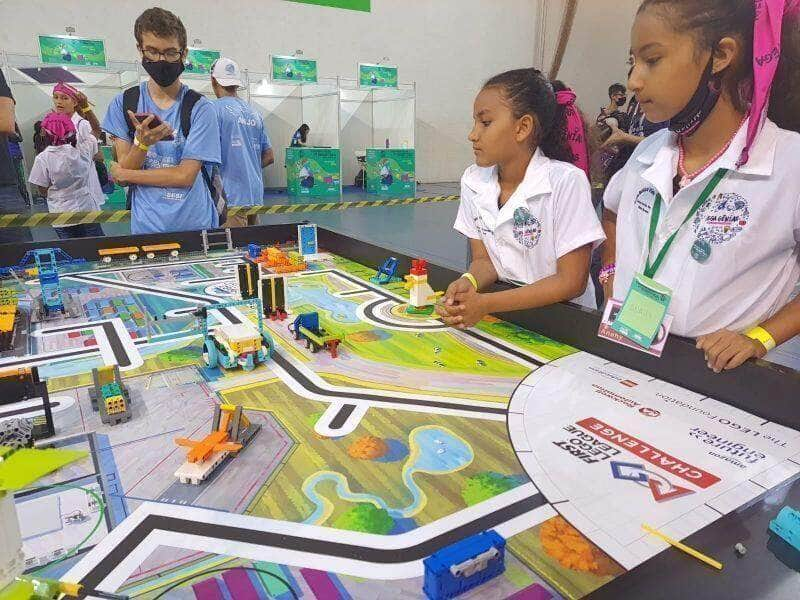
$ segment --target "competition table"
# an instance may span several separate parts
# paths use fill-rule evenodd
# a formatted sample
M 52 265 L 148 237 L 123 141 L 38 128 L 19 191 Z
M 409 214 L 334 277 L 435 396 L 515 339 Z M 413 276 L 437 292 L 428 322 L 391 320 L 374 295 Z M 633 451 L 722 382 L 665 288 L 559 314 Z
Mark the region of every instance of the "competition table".
M 591 594 L 591 598 L 768 598 L 778 600 L 800 597 L 800 555 L 779 539 L 768 535 L 768 523 L 784 505 L 800 507 L 800 481 L 793 479 L 768 492 L 760 499 L 723 517 L 688 537 L 684 542 L 721 561 L 725 566 L 721 572 L 708 568 L 674 549 L 664 551 L 632 570 L 623 573 Z M 500 315 L 504 320 L 624 367 L 715 399 L 777 424 L 800 431 L 800 377 L 797 373 L 765 363 L 749 362 L 734 372 L 714 374 L 706 366 L 701 353 L 695 349 L 693 342 L 675 337 L 669 340 L 663 358 L 657 359 L 598 338 L 599 314 L 570 304 L 561 304 L 541 309 Z M 0 247 L 0 265 L 15 265 L 27 250 L 56 245 L 72 256 L 96 262 L 98 249 L 178 242 L 182 252 L 203 250 L 200 232 L 182 232 L 172 234 L 74 240 Z M 376 270 L 389 255 L 399 258 L 398 274 L 408 272 L 412 257 L 319 228 L 319 248 Z M 252 242 L 265 246 L 296 239 L 296 224 L 241 228 L 231 230 L 234 246 L 241 248 Z M 445 289 L 460 273 L 431 264 L 428 269 L 428 277 L 433 289 Z M 97 586 L 115 565 L 100 563 L 81 579 L 89 591 Z M 739 558 L 733 550 L 736 543 L 743 543 L 748 550 L 745 556 Z M 125 554 L 116 553 L 112 558 L 118 562 Z M 425 550 L 436 551 L 435 545 Z

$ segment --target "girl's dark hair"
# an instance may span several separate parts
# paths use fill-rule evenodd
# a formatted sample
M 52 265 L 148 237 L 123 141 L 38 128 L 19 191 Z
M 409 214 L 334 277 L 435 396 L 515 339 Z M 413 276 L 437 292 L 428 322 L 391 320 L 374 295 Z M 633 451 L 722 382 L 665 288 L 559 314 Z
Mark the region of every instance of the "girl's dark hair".
M 299 129 L 301 136 L 301 141 L 304 143 L 308 142 L 307 141 L 307 136 L 310 129 L 309 125 L 305 124 L 302 124 Z
M 686 31 L 693 34 L 699 49 L 712 50 L 717 42 L 725 37 L 732 37 L 740 41 L 744 52 L 727 68 L 721 83 L 737 109 L 743 113 L 748 110 L 753 88 L 753 45 L 755 14 L 755 4 L 753 0 L 642 0 L 638 13 L 653 7 L 662 9 L 662 13 L 676 31 Z M 800 28 L 796 18 L 786 16 L 784 20 L 782 46 L 779 68 L 773 84 L 773 92 L 770 102 L 769 116 L 779 127 L 800 132 Z
M 60 144 L 56 144 L 57 141 L 51 133 L 46 130 L 42 129 L 43 138 L 44 144 L 44 148 L 51 146 L 58 145 L 70 145 L 76 148 L 77 141 L 74 135 L 69 138 L 66 143 L 62 142 Z
M 511 108 L 515 118 L 520 118 L 526 114 L 536 117 L 537 127 L 533 137 L 533 143 L 540 148 L 548 158 L 572 163 L 574 159 L 567 140 L 565 107 L 557 105 L 554 87 L 539 70 L 531 68 L 508 70 L 491 78 L 485 83 L 484 88 L 495 87 L 500 88 Z

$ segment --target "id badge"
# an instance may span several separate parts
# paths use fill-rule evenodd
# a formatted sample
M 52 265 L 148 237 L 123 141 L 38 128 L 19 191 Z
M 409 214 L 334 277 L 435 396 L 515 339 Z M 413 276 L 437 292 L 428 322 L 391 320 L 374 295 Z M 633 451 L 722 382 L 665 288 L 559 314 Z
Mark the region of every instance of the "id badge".
M 637 274 L 633 280 L 627 296 L 617 317 L 611 326 L 615 331 L 644 348 L 650 348 L 659 331 L 666 317 L 672 294 L 671 289 L 641 274 Z

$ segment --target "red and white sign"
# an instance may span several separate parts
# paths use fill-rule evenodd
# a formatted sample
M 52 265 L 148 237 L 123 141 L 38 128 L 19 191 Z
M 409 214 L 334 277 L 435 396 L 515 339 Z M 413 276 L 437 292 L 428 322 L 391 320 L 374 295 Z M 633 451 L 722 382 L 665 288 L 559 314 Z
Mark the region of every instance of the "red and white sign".
M 705 489 L 721 481 L 719 477 L 679 459 L 641 440 L 595 418 L 587 418 L 577 422 L 577 424 L 604 439 L 634 454 L 649 463 L 700 487 Z
M 644 522 L 679 540 L 759 497 L 771 488 L 800 475 L 800 432 L 784 428 L 730 406 L 585 353 L 576 353 L 537 369 L 518 386 L 509 406 L 508 424 L 512 442 L 525 469 L 540 491 L 566 519 L 628 570 L 665 548 L 665 544 L 643 533 L 641 526 Z

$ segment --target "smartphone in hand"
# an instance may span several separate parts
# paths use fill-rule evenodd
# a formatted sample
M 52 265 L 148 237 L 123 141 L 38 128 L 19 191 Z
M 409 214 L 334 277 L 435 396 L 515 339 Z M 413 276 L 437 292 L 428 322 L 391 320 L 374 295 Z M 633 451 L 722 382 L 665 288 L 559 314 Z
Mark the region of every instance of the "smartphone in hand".
M 149 124 L 148 129 L 154 129 L 158 127 L 163 123 L 159 116 L 151 113 L 138 113 L 133 116 L 141 123 L 149 117 L 153 117 Z M 174 134 L 162 139 L 162 141 L 170 141 L 174 140 Z

